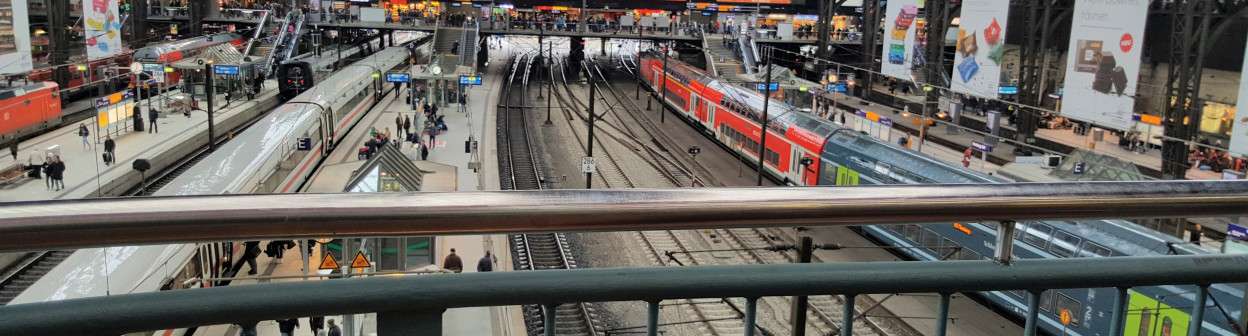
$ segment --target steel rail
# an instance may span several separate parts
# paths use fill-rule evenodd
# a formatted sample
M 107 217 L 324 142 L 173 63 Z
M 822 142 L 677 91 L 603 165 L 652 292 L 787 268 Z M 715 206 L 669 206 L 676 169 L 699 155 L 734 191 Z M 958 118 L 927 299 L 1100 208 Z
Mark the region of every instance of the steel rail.
M 1248 210 L 1248 181 L 1124 182 L 921 185 L 894 185 L 839 187 L 712 188 L 617 190 L 561 190 L 419 193 L 224 195 L 97 199 L 0 203 L 0 252 L 27 251 L 138 244 L 309 238 L 340 236 L 381 236 L 681 229 L 929 223 L 964 221 L 1107 219 L 1239 215 Z
M 378 312 L 378 326 L 394 323 L 394 319 L 412 318 L 413 307 L 440 315 L 441 309 L 463 307 L 615 301 L 649 301 L 701 298 L 900 293 L 928 293 L 1104 287 L 1123 287 L 1248 282 L 1248 257 L 1237 255 L 1192 256 L 1133 257 L 1017 260 L 1012 266 L 989 261 L 900 262 L 658 267 L 469 273 L 424 276 L 355 278 L 326 281 L 302 281 L 121 295 L 14 305 L 0 307 L 0 329 L 11 335 L 49 335 L 114 334 L 287 318 Z M 291 304 L 324 301 L 328 292 L 334 297 L 351 298 L 327 305 Z M 240 298 L 247 298 L 247 304 L 239 305 Z

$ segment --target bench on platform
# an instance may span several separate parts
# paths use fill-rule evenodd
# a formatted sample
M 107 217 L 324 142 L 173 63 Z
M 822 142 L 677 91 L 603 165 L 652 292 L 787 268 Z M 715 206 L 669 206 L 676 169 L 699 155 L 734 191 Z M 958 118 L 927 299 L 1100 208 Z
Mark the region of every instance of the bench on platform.
M 0 185 L 8 184 L 13 183 L 23 178 L 26 174 L 26 170 L 24 169 L 24 165 L 20 163 L 17 163 L 10 166 L 0 170 Z

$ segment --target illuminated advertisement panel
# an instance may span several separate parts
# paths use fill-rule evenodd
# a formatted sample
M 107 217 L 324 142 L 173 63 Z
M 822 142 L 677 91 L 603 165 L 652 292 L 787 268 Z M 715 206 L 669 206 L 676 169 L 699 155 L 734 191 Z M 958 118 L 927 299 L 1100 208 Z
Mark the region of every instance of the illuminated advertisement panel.
M 121 40 L 121 27 L 120 14 L 118 10 L 118 0 L 87 0 L 83 2 L 90 5 L 83 7 L 85 23 L 85 33 L 88 58 L 93 60 L 118 55 L 124 51 Z
M 912 51 L 917 32 L 916 26 L 918 10 L 918 0 L 892 0 L 887 3 L 885 22 L 885 28 L 883 40 L 883 50 L 881 54 L 881 72 L 886 75 L 909 80 L 913 66 Z
M 1005 45 L 1005 35 L 1009 10 L 1009 0 L 965 0 L 963 4 L 961 22 L 956 46 L 954 74 L 952 78 L 952 87 L 955 91 L 987 98 L 997 98 L 1000 81 L 1001 66 Z
M 1094 123 L 1099 126 L 1127 130 L 1133 125 L 1133 109 L 1140 63 L 1144 28 L 1149 2 L 1145 0 L 1080 0 L 1075 5 L 1065 81 L 1066 90 L 1063 100 L 1062 112 L 1067 116 Z
M 30 47 L 31 46 L 27 5 L 26 0 L 0 0 L 0 74 L 11 74 L 24 72 L 32 70 L 33 66 Z

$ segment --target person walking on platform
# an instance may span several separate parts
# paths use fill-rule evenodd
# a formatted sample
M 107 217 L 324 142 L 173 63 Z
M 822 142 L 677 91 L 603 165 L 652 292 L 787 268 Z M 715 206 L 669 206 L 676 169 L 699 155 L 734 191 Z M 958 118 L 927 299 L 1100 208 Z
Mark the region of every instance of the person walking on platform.
M 84 150 L 88 150 L 92 148 L 89 141 L 88 142 L 89 131 L 87 127 L 84 123 L 80 123 L 78 134 L 82 139 L 84 147 Z
M 242 263 L 246 263 L 250 267 L 248 275 L 257 275 L 257 264 L 256 260 L 261 253 L 260 242 L 258 241 L 248 241 L 244 243 L 244 253 L 235 269 L 241 268 Z
M 427 160 L 427 158 L 429 154 L 429 148 L 423 143 L 420 144 L 421 150 L 421 160 Z
M 64 189 L 63 174 L 66 170 L 66 166 L 64 162 L 60 159 L 59 155 L 53 157 L 51 166 L 49 176 L 52 181 L 52 187 L 57 191 Z
M 310 329 L 314 335 L 324 335 L 325 333 L 324 320 L 326 319 L 322 316 L 316 316 L 312 317 L 309 317 L 309 321 Z
M 334 319 L 330 318 L 327 322 L 329 327 L 328 328 L 327 336 L 342 336 L 342 332 L 340 327 L 336 324 Z
M 294 330 L 299 327 L 299 322 L 297 318 L 292 319 L 284 319 L 275 321 L 279 324 L 279 330 L 282 336 L 294 336 Z
M 485 251 L 485 256 L 480 259 L 477 266 L 477 272 L 491 272 L 493 267 L 494 262 L 496 262 L 496 258 L 492 256 L 490 251 Z
M 156 108 L 152 108 L 148 110 L 149 126 L 149 133 L 158 133 L 158 126 L 157 120 L 159 117 L 159 112 Z
M 450 248 L 450 253 L 444 260 L 444 265 L 442 269 L 452 271 L 458 273 L 462 272 L 463 268 L 462 259 L 454 252 L 456 252 L 454 248 Z
M 15 161 L 18 159 L 19 153 L 19 149 L 18 147 L 19 145 L 17 141 L 14 141 L 10 146 L 11 155 L 12 155 Z
M 104 143 L 104 152 L 103 157 L 105 165 L 111 165 L 115 160 L 115 156 L 114 151 L 116 146 L 114 141 L 110 136 L 106 136 L 106 139 Z

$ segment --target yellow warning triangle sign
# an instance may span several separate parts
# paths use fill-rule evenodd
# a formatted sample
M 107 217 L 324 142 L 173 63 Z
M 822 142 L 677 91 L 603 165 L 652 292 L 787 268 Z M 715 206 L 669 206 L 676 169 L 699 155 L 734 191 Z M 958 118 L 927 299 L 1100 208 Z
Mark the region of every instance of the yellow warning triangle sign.
M 367 268 L 371 267 L 371 263 L 366 259 L 365 255 L 361 252 L 357 252 L 357 254 L 354 259 L 351 266 L 353 268 Z
M 324 270 L 333 270 L 341 268 L 338 262 L 334 258 L 332 253 L 327 253 L 323 261 L 319 267 L 319 269 Z

